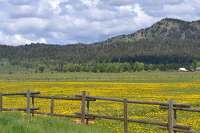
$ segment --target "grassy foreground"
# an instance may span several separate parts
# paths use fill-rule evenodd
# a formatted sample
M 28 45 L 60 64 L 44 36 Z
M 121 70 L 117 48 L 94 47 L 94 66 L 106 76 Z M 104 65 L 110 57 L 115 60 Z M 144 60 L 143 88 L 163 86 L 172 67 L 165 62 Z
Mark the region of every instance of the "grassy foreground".
M 76 124 L 68 119 L 64 118 L 59 118 L 43 117 L 39 116 L 32 118 L 34 117 L 28 117 L 27 115 L 23 115 L 17 112 L 2 112 L 4 113 L 0 114 L 0 125 L 1 133 L 100 133 L 105 132 L 93 126 L 88 126 L 80 124 Z

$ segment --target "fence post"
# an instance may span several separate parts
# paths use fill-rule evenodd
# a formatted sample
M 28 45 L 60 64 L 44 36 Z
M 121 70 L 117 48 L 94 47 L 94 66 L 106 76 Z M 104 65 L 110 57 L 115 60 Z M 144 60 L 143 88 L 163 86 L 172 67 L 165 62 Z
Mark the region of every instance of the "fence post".
M 169 100 L 168 101 L 169 106 L 168 104 L 169 107 L 168 110 L 168 133 L 173 133 L 173 100 L 171 99 Z
M 55 116 L 54 115 L 54 96 L 52 96 L 51 99 L 50 112 L 51 117 Z
M 123 99 L 124 107 L 124 133 L 128 133 L 128 114 L 127 103 L 127 99 Z
M 28 89 L 26 90 L 27 96 L 26 102 L 27 108 L 26 112 L 29 117 L 30 115 L 30 89 Z
M 0 112 L 1 114 L 3 109 L 2 104 L 2 93 L 0 93 Z
M 85 105 L 86 95 L 86 91 L 83 91 L 82 94 L 82 100 L 81 113 L 81 123 L 84 124 L 85 118 Z
M 87 101 L 86 107 L 87 105 L 87 110 L 86 114 L 90 113 L 89 112 L 89 101 Z M 86 118 L 86 125 L 88 125 L 89 120 L 90 119 Z M 88 94 L 89 95 L 90 95 L 89 91 Z

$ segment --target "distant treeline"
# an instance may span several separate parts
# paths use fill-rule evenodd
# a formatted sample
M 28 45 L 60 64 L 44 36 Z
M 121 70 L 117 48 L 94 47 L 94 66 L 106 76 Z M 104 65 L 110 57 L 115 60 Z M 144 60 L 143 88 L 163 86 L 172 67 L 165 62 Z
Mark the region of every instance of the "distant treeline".
M 93 73 L 100 72 L 111 72 L 113 73 L 124 72 L 149 71 L 163 71 L 176 70 L 180 67 L 184 66 L 184 64 L 144 64 L 146 63 L 136 61 L 135 63 L 126 63 L 128 62 L 120 63 L 104 63 L 106 62 L 101 63 L 93 62 L 89 62 L 81 64 L 70 63 L 66 63 L 63 67 L 62 71 L 65 72 L 95 72 Z
M 200 62 L 196 61 L 194 61 L 191 63 L 185 63 L 179 64 L 175 63 L 169 64 L 162 64 L 164 63 L 156 64 L 146 63 L 137 61 L 133 63 L 125 62 L 112 62 L 114 63 L 108 62 L 100 62 L 92 61 L 84 63 L 72 63 L 74 62 L 62 63 L 65 65 L 49 65 L 49 66 L 44 63 L 38 62 L 36 63 L 34 62 L 31 67 L 31 65 L 26 65 L 26 61 L 25 64 L 26 67 L 17 65 L 12 65 L 7 58 L 2 60 L 0 60 L 0 71 L 2 72 L 5 70 L 11 72 L 23 70 L 24 71 L 41 72 L 46 71 L 55 72 L 53 71 L 62 72 L 88 72 L 101 73 L 106 72 L 110 73 L 129 72 L 151 71 L 175 71 L 179 69 L 177 68 L 184 67 L 189 70 L 195 69 L 198 67 L 200 67 Z

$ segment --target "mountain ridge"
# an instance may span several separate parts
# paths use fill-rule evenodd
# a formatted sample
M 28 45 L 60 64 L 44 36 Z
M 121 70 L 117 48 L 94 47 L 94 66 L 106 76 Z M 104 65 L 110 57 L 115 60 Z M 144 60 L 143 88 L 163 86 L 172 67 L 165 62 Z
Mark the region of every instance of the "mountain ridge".
M 114 37 L 109 38 L 106 40 L 101 42 L 93 43 L 91 44 L 109 44 L 114 43 L 119 41 L 124 42 L 134 42 L 138 41 L 145 40 L 151 41 L 155 39 L 163 39 L 190 39 L 199 40 L 200 42 L 200 20 L 190 22 L 179 19 L 170 18 L 166 18 L 159 21 L 157 22 L 151 26 L 147 28 L 138 30 L 138 31 L 132 33 L 127 35 L 121 35 Z

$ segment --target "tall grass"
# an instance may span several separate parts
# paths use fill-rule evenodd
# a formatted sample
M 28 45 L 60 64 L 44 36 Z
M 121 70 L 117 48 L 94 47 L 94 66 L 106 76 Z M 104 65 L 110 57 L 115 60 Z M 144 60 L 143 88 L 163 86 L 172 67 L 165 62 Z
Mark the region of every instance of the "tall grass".
M 0 114 L 0 133 L 106 133 L 106 131 L 102 131 L 104 130 L 98 128 L 93 125 L 85 126 L 87 125 L 77 124 L 71 121 L 67 118 L 55 118 L 42 116 L 30 117 L 26 116 L 28 115 L 23 115 L 17 112 L 4 112 Z

